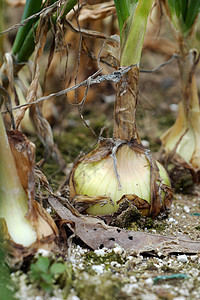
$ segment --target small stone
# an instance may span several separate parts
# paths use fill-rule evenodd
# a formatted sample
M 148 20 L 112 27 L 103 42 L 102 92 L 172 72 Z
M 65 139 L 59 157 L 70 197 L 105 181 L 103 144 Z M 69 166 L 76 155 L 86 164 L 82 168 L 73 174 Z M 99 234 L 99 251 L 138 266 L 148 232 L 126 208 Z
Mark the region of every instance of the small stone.
M 169 223 L 177 221 L 173 218 L 171 217 L 167 219 L 169 220 L 168 221 Z
M 121 267 L 121 263 L 120 265 L 117 261 L 112 261 L 110 264 L 111 267 Z
M 189 214 L 190 210 L 189 206 L 184 206 L 183 209 L 187 214 L 188 212 Z
M 37 253 L 38 254 L 43 256 L 46 257 L 50 256 L 51 252 L 45 249 L 42 249 L 42 248 L 38 250 Z
M 103 269 L 104 269 L 102 265 L 93 265 L 92 268 L 97 274 L 102 274 L 103 273 Z
M 145 284 L 149 285 L 153 285 L 153 280 L 150 276 L 150 278 L 148 278 L 145 280 Z
M 170 104 L 169 106 L 171 111 L 175 112 L 178 111 L 178 105 L 176 104 Z
M 191 261 L 195 261 L 198 257 L 197 255 L 194 255 L 190 256 Z
M 127 260 L 132 260 L 133 258 L 133 256 L 129 256 L 128 255 Z
M 104 249 L 98 249 L 93 252 L 98 256 L 104 256 L 105 254 L 105 253 Z
M 177 260 L 180 262 L 184 263 L 188 262 L 188 259 L 186 255 L 184 254 L 182 255 L 178 255 Z
M 131 282 L 137 282 L 137 280 L 135 276 L 133 275 L 131 276 L 129 277 L 131 278 L 129 278 Z
M 119 246 L 115 246 L 117 247 L 113 248 L 113 250 L 115 253 L 116 254 L 121 255 L 124 251 L 125 250 L 121 247 Z

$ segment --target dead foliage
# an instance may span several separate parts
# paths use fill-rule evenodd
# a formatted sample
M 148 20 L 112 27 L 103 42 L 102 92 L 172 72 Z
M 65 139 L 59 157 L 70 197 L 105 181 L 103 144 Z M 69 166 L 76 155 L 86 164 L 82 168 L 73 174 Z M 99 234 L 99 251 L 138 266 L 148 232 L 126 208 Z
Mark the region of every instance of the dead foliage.
M 142 232 L 132 231 L 106 225 L 101 219 L 95 217 L 82 215 L 67 203 L 67 207 L 63 206 L 57 198 L 51 197 L 48 200 L 49 202 L 61 219 L 66 221 L 66 224 L 73 233 L 78 237 L 87 245 L 94 250 L 100 248 L 106 247 L 110 249 L 114 247 L 116 244 L 136 255 L 140 253 L 156 253 L 160 252 L 164 255 L 175 253 L 187 253 L 191 254 L 200 252 L 200 242 L 198 242 L 182 238 L 177 238 L 170 236 L 164 236 Z

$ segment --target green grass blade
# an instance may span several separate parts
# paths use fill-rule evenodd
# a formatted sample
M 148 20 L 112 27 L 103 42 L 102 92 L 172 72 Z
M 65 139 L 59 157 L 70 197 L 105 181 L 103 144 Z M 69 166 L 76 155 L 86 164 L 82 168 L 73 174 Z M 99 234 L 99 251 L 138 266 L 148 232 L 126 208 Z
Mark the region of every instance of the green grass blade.
M 147 21 L 153 2 L 153 0 L 139 0 L 136 8 L 133 15 L 130 16 L 128 22 L 128 30 L 124 27 L 122 34 L 122 38 L 121 61 L 121 65 L 123 66 L 127 66 L 132 64 L 136 64 L 140 62 L 140 59 L 143 45 L 144 37 L 146 31 L 146 27 Z
M 119 27 L 120 37 L 122 32 L 122 31 L 124 24 L 129 16 L 129 12 L 127 2 L 126 0 L 114 0 L 115 5 L 118 19 Z
M 20 49 L 31 27 L 36 20 L 36 18 L 29 20 L 25 26 L 20 27 L 17 33 L 12 49 L 12 53 L 16 55 Z M 26 0 L 26 2 L 23 15 L 22 18 L 22 20 L 26 19 L 32 15 L 33 15 L 41 10 L 42 0 Z
M 187 32 L 192 26 L 197 16 L 197 15 L 200 11 L 200 0 L 190 0 L 188 6 L 187 14 L 186 16 L 185 23 Z
M 33 52 L 35 48 L 35 42 L 34 38 L 37 28 L 37 27 L 39 23 L 39 19 L 29 31 L 18 53 L 17 58 L 18 62 L 23 62 L 27 61 Z M 63 19 L 71 9 L 76 5 L 77 1 L 78 0 L 69 0 L 66 5 L 65 10 L 62 17 Z M 57 15 L 53 15 L 55 16 L 52 16 L 52 23 L 55 24 L 57 20 Z M 48 31 L 50 28 L 50 23 L 49 26 Z
M 187 13 L 188 5 L 188 0 L 179 0 L 179 4 L 181 8 L 181 12 L 183 21 L 185 22 L 186 17 Z
M 168 0 L 169 7 L 172 15 L 172 17 L 174 13 L 178 16 L 176 17 L 180 17 L 180 15 L 181 9 L 179 0 Z
M 35 42 L 34 38 L 36 33 L 37 27 L 39 23 L 39 19 L 29 31 L 24 41 L 22 46 L 19 51 L 17 55 L 17 61 L 20 62 L 24 62 L 28 61 L 29 58 L 32 54 L 35 48 Z

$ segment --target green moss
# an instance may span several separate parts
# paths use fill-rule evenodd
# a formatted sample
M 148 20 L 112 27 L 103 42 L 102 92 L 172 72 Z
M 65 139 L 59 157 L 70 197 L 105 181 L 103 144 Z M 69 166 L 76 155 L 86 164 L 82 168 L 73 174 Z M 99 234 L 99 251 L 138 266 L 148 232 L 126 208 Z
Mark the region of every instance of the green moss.
M 110 264 L 112 261 L 116 261 L 118 263 L 123 264 L 125 262 L 121 255 L 117 254 L 113 251 L 106 253 L 103 256 L 97 255 L 93 252 L 91 251 L 92 252 L 87 252 L 85 255 L 86 267 L 87 269 L 87 265 L 89 270 L 89 265 L 94 264 L 104 264 L 106 266 L 110 266 Z
M 91 145 L 94 144 L 95 140 L 94 139 L 89 132 L 89 131 L 86 127 L 82 127 L 80 131 L 80 128 L 75 128 L 71 131 L 67 132 L 64 132 L 59 135 L 55 135 L 54 137 L 55 141 L 57 144 L 67 163 L 69 163 L 74 162 L 77 157 L 79 156 L 80 152 L 84 152 L 87 153 L 91 149 Z
M 121 290 L 120 292 L 123 283 L 117 278 L 113 278 L 111 274 L 109 274 L 98 276 L 97 275 L 93 276 L 88 276 L 88 274 L 84 272 L 83 272 L 79 279 L 76 279 L 74 283 L 75 290 L 78 296 L 81 300 L 103 300 L 101 299 L 108 300 L 119 299 L 123 299 L 123 294 L 122 296 Z
M 160 219 L 153 219 L 149 217 L 144 218 L 144 217 L 141 218 L 136 221 L 137 222 L 132 223 L 132 227 L 128 229 L 137 230 L 139 229 L 137 228 L 143 229 L 141 230 L 148 229 L 149 231 L 153 230 L 156 230 L 157 233 L 161 232 L 165 230 L 167 225 L 163 217 L 160 217 Z

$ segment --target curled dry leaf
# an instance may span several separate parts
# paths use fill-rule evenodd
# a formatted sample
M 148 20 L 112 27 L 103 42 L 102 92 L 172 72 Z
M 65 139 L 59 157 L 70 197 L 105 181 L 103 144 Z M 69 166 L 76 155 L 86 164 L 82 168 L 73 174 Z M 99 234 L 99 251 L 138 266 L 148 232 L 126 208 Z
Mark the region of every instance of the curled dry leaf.
M 83 6 L 80 12 L 79 17 L 79 21 L 92 20 L 102 19 L 117 12 L 114 4 L 114 1 L 108 1 L 110 2 L 105 2 L 91 5 L 87 5 Z
M 44 47 L 46 40 L 47 32 L 48 16 L 51 12 L 51 8 L 41 17 L 36 33 L 36 43 L 34 60 L 33 69 L 33 75 L 32 73 L 33 78 L 27 93 L 26 102 L 31 104 L 39 96 L 41 96 L 41 88 L 39 84 L 39 78 L 40 74 L 39 61 L 43 52 Z M 46 119 L 42 116 L 42 103 L 38 104 L 30 105 L 30 118 L 35 129 L 41 141 L 45 147 L 46 157 L 52 153 L 54 143 L 53 139 L 53 135 L 51 129 L 51 127 Z M 24 118 L 25 112 L 29 106 L 24 107 L 20 108 L 17 112 L 15 116 L 16 127 L 18 128 L 23 118 Z
M 66 207 L 61 204 L 56 198 L 50 197 L 48 201 L 62 219 L 67 220 L 66 224 L 81 240 L 94 250 L 99 248 L 106 247 L 110 249 L 115 247 L 116 244 L 120 245 L 123 249 L 131 251 L 132 254 L 147 253 L 156 253 L 160 252 L 164 255 L 167 255 L 171 253 L 200 253 L 200 242 L 182 238 L 176 238 L 172 236 L 163 236 L 155 234 L 148 234 L 150 233 L 132 231 L 106 225 L 103 221 L 95 217 L 89 216 L 85 216 L 80 214 L 73 208 L 69 205 Z

